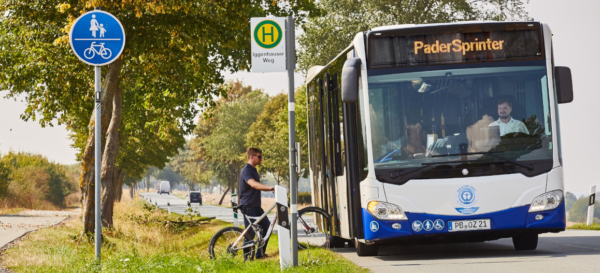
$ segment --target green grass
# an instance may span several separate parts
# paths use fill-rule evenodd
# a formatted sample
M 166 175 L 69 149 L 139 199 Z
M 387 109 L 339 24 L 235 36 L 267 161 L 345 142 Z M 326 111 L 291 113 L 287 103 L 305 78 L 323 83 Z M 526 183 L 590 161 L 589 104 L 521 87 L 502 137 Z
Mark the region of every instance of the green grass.
M 80 219 L 71 219 L 60 226 L 44 229 L 31 234 L 14 247 L 5 251 L 2 260 L 4 266 L 16 272 L 173 272 L 279 272 L 277 235 L 273 235 L 269 242 L 267 253 L 271 258 L 245 263 L 229 259 L 211 260 L 208 254 L 208 245 L 211 238 L 216 231 L 231 224 L 218 221 L 214 221 L 193 227 L 175 227 L 164 222 L 169 217 L 162 211 L 157 213 L 144 207 L 142 202 L 127 201 L 116 204 L 114 215 L 115 229 L 103 231 L 105 238 L 102 247 L 102 263 L 95 262 L 93 241 L 80 236 L 81 224 Z M 325 249 L 310 249 L 299 252 L 299 267 L 286 270 L 286 272 L 368 272 L 333 252 Z M 197 219 L 191 216 L 173 216 L 184 220 Z
M 584 223 L 579 223 L 567 228 L 569 229 L 573 229 L 590 230 L 600 230 L 600 224 L 596 223 L 592 224 L 593 225 L 588 225 Z

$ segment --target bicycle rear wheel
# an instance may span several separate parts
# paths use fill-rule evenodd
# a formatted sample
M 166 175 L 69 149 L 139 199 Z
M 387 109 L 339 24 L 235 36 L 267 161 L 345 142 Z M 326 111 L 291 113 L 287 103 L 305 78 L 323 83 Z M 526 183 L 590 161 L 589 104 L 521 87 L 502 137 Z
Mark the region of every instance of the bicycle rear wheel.
M 331 224 L 329 215 L 322 209 L 317 207 L 308 207 L 301 209 L 298 213 L 297 225 L 298 243 L 298 249 L 305 249 L 311 246 L 328 248 L 330 243 L 331 235 Z
M 234 245 L 237 239 L 241 237 L 243 230 L 238 227 L 226 227 L 217 232 L 211 239 L 209 246 L 209 251 L 211 259 L 218 259 L 225 258 L 243 261 L 244 259 L 244 254 L 242 249 L 240 249 L 243 245 L 243 239 L 240 239 L 238 243 Z M 248 255 L 251 260 L 254 256 L 255 250 L 254 244 L 253 246 L 249 248 Z M 251 241 L 252 239 L 247 233 L 245 236 L 248 241 Z

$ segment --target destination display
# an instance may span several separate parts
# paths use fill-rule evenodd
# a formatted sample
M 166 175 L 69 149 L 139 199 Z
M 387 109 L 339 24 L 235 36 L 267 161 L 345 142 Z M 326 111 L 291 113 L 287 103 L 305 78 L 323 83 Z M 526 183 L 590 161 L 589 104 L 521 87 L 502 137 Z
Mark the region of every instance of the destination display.
M 539 30 L 530 29 L 528 30 L 480 32 L 474 33 L 454 33 L 407 36 L 387 36 L 381 37 L 373 36 L 369 37 L 369 64 L 371 68 L 379 68 L 436 64 L 448 64 L 493 61 L 525 60 L 530 59 L 543 59 L 543 53 Z

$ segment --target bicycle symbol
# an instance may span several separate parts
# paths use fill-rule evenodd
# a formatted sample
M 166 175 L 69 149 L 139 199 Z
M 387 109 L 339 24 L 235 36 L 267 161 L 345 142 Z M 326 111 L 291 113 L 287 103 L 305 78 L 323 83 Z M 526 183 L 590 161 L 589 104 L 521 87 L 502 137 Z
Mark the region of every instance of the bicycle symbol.
M 86 49 L 84 53 L 85 58 L 90 59 L 92 59 L 95 55 L 96 54 L 100 55 L 101 57 L 105 59 L 109 59 L 111 57 L 112 53 L 110 49 L 104 47 L 104 43 L 100 43 L 100 45 L 95 45 L 95 42 L 92 42 L 90 48 Z M 99 48 L 98 50 L 95 48 Z

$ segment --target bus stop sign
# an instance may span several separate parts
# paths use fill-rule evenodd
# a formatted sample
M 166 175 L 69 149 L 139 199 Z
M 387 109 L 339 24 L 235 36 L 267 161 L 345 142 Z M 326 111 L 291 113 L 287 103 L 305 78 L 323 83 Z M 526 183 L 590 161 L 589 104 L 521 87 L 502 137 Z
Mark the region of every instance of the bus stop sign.
M 72 49 L 78 58 L 85 63 L 95 66 L 101 66 L 109 64 L 118 58 L 121 54 L 124 48 L 125 42 L 125 34 L 123 26 L 115 16 L 107 12 L 99 10 L 93 10 L 82 15 L 74 22 L 69 36 Z

